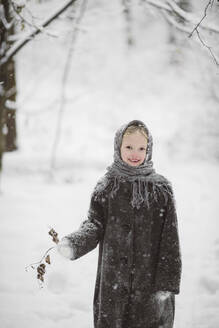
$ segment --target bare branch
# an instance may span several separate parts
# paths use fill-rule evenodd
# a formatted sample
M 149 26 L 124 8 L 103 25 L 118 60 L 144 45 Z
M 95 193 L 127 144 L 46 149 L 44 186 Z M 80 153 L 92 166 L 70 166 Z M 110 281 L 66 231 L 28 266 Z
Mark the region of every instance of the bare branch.
M 176 1 L 170 0 L 166 0 L 167 2 L 174 11 L 177 14 L 182 18 L 189 23 L 197 25 L 197 20 L 199 23 L 199 19 L 192 14 L 185 11 L 178 6 L 175 2 Z M 212 32 L 219 33 L 219 27 L 208 24 L 201 24 L 199 27 Z
M 164 10 L 161 10 L 161 12 L 166 21 L 172 25 L 173 26 L 180 31 L 185 33 L 189 35 L 190 31 L 191 32 L 190 28 L 187 27 L 183 24 L 178 22 L 170 15 Z
M 10 3 L 14 11 L 15 15 L 19 17 L 21 21 L 21 22 L 25 22 L 26 24 L 32 28 L 39 29 L 42 33 L 44 32 L 49 36 L 56 37 L 58 37 L 50 33 L 46 32 L 45 31 L 43 27 L 35 24 L 35 23 L 31 22 L 33 23 L 30 22 L 25 18 L 24 17 L 20 12 L 18 12 L 15 4 L 13 0 L 9 0 Z
M 163 9 L 167 11 L 171 11 L 171 9 L 169 5 L 165 4 L 165 3 L 158 0 L 142 0 L 142 2 L 148 3 L 148 4 L 153 6 L 157 8 L 158 9 Z
M 0 66 L 1 66 L 7 62 L 8 62 L 10 58 L 11 58 L 26 44 L 31 40 L 38 34 L 42 32 L 42 29 L 40 28 L 35 28 L 35 30 L 28 33 L 26 35 L 23 39 L 19 40 L 16 42 L 14 44 L 4 55 L 1 59 L 0 62 Z M 47 26 L 53 21 L 61 14 L 71 5 L 78 0 L 68 0 L 59 8 L 48 18 L 43 22 L 42 27 L 43 28 Z
M 201 19 L 191 32 L 189 36 L 189 37 L 193 37 L 192 36 L 195 30 L 198 34 L 198 32 L 197 31 L 199 27 L 203 21 L 207 16 L 207 12 L 209 7 L 211 6 L 211 8 L 214 2 L 214 0 L 209 0 L 209 1 L 205 8 L 203 17 Z
M 189 24 L 194 25 L 196 26 L 200 19 L 199 19 L 193 14 L 187 12 L 182 9 L 177 5 L 175 1 L 171 0 L 164 0 L 167 2 L 163 3 L 165 2 L 158 0 L 144 0 L 144 2 L 157 8 L 158 9 L 162 9 L 166 11 L 171 14 L 174 13 L 179 17 L 181 18 Z M 210 32 L 219 33 L 219 27 L 212 25 L 208 23 L 208 24 L 203 23 L 203 24 L 200 25 L 200 28 L 210 31 Z
M 198 38 L 204 47 L 207 48 L 207 49 L 210 53 L 216 65 L 219 67 L 219 58 L 217 58 L 217 57 L 212 50 L 212 48 L 205 43 L 203 39 L 200 35 L 200 33 L 198 29 L 195 29 L 195 30 L 197 34 Z
M 27 271 L 29 267 L 32 267 L 34 269 L 36 268 L 34 266 L 39 264 L 42 263 L 42 262 L 47 255 L 51 250 L 55 248 L 56 247 L 50 247 L 45 253 L 42 257 L 41 260 L 40 260 L 37 262 L 30 264 L 29 265 L 25 267 L 25 271 Z
M 217 66 L 219 66 L 219 60 L 212 50 L 212 48 L 206 44 L 200 34 L 199 29 L 209 30 L 210 32 L 219 33 L 219 28 L 208 24 L 204 24 L 203 22 L 207 15 L 207 12 L 210 6 L 212 7 L 214 0 L 209 0 L 209 1 L 205 8 L 203 17 L 199 20 L 193 15 L 185 11 L 178 6 L 175 1 L 171 0 L 165 0 L 167 3 L 162 3 L 158 0 L 144 0 L 144 2 L 149 4 L 155 7 L 160 10 L 164 18 L 172 25 L 179 30 L 185 32 L 190 38 L 193 34 L 195 30 L 197 34 L 198 39 L 201 43 L 209 52 Z M 187 26 L 176 21 L 172 15 L 174 12 L 178 17 L 183 18 L 184 22 L 186 22 Z M 191 30 L 190 26 L 194 24 L 195 21 L 195 27 Z

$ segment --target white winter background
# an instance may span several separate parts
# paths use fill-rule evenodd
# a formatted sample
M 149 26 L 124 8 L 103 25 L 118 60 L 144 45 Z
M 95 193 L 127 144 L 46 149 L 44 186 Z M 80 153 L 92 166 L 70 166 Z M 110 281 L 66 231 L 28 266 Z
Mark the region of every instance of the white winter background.
M 75 261 L 70 261 L 59 256 L 54 248 L 51 252 L 51 266 L 47 265 L 44 287 L 40 289 L 36 277 L 36 270 L 25 271 L 25 266 L 40 260 L 46 250 L 54 245 L 48 234 L 50 225 L 58 232 L 60 238 L 78 228 L 87 215 L 91 193 L 97 181 L 105 172 L 106 167 L 112 163 L 114 134 L 119 126 L 133 119 L 141 119 L 148 125 L 154 140 L 153 159 L 155 170 L 172 181 L 176 199 L 183 268 L 180 294 L 176 296 L 175 328 L 219 328 L 219 238 L 218 234 L 219 140 L 218 130 L 219 116 L 218 72 L 211 56 L 194 38 L 175 32 L 176 45 L 169 41 L 171 30 L 157 10 L 142 6 L 143 2 L 133 4 L 131 31 L 133 46 L 127 46 L 127 26 L 121 1 L 94 0 L 88 4 L 82 20 L 78 26 L 78 32 L 69 66 L 65 94 L 65 103 L 61 119 L 61 132 L 56 154 L 56 170 L 50 168 L 52 151 L 59 115 L 63 74 L 75 26 L 71 16 L 78 15 L 80 1 L 72 12 L 71 8 L 45 30 L 54 36 L 43 33 L 27 44 L 16 56 L 18 95 L 17 105 L 18 151 L 4 155 L 0 202 L 1 209 L 0 230 L 0 328 L 39 328 L 62 327 L 93 328 L 92 304 L 97 264 L 98 248 Z M 57 0 L 29 1 L 29 7 L 34 13 L 38 22 L 49 15 L 61 2 Z M 206 1 L 193 1 L 197 14 L 201 17 Z M 217 52 L 218 39 L 209 40 Z

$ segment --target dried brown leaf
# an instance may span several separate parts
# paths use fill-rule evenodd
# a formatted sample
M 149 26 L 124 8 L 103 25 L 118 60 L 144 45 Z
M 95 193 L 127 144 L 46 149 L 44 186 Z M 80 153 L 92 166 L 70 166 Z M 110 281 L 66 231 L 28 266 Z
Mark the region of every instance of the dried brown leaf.
M 51 264 L 50 257 L 50 255 L 47 255 L 45 259 L 45 262 L 49 264 Z
M 52 240 L 56 243 L 60 242 L 59 241 L 57 232 L 53 229 L 52 228 L 49 232 L 49 236 L 50 235 L 54 238 Z
M 40 281 L 44 282 L 44 277 L 40 274 L 38 274 L 37 277 L 37 279 L 42 280 Z
M 41 275 L 44 275 L 46 271 L 45 270 L 45 264 L 44 263 L 40 264 L 37 268 L 37 272 Z

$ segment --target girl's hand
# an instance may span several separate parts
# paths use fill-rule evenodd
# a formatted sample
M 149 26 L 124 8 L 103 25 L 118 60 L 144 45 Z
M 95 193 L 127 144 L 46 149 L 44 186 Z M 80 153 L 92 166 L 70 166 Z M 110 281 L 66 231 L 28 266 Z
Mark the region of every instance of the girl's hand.
M 157 291 L 155 294 L 155 299 L 159 301 L 163 301 L 171 295 L 171 292 L 167 291 Z
M 73 248 L 71 246 L 69 239 L 65 237 L 63 237 L 59 243 L 57 245 L 57 251 L 63 256 L 69 259 L 72 259 L 74 256 Z

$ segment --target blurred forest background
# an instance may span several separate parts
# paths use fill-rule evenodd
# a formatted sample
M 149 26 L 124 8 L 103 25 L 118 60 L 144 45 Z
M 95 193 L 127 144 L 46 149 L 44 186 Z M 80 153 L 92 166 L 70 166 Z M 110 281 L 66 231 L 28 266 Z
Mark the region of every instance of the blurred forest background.
M 22 158 L 22 169 L 33 167 L 46 170 L 62 163 L 77 164 L 78 146 L 83 148 L 84 162 L 99 162 L 104 159 L 108 151 L 108 160 L 111 154 L 109 135 L 122 121 L 127 121 L 130 116 L 137 117 L 143 113 L 154 129 L 154 120 L 158 121 L 160 131 L 154 131 L 166 146 L 169 156 L 182 159 L 203 158 L 212 161 L 218 161 L 218 125 L 219 115 L 218 106 L 219 98 L 218 77 L 219 29 L 218 25 L 219 13 L 219 3 L 215 1 L 198 0 L 166 1 L 151 0 L 91 1 L 71 1 L 39 0 L 5 1 L 1 0 L 1 93 L 0 111 L 1 115 L 0 154 L 17 151 L 24 156 L 16 156 L 16 161 L 5 161 L 5 169 L 19 167 L 19 157 Z M 107 148 L 103 158 L 88 149 L 95 138 L 98 148 L 104 142 Z M 80 145 L 74 142 L 80 133 Z M 160 124 L 166 124 L 167 128 L 160 129 Z
M 176 298 L 176 328 L 219 328 L 219 274 L 218 202 L 219 122 L 219 2 L 215 0 L 71 0 L 0 0 L 0 214 L 0 267 L 0 314 L 2 328 L 68 327 L 87 328 L 92 327 L 92 302 L 97 260 L 97 249 L 74 263 L 59 258 L 58 254 L 52 254 L 52 263 L 46 274 L 45 288 L 39 290 L 35 270 L 25 272 L 24 267 L 38 258 L 52 245 L 48 235 L 48 226 L 55 228 L 60 237 L 75 230 L 87 214 L 91 193 L 98 179 L 113 160 L 113 141 L 116 128 L 132 119 L 142 119 L 148 126 L 154 139 L 153 160 L 156 171 L 167 176 L 172 182 L 175 191 L 183 259 L 183 272 L 181 292 Z

